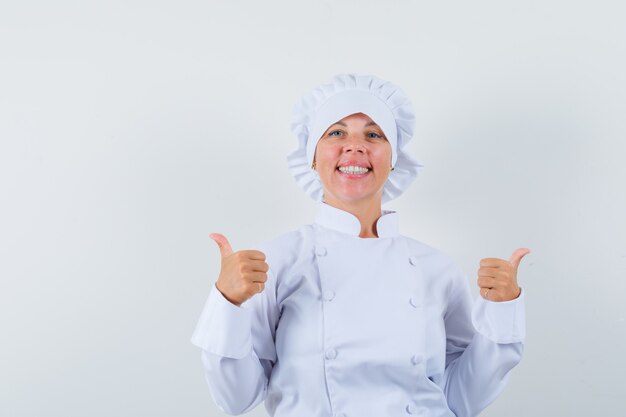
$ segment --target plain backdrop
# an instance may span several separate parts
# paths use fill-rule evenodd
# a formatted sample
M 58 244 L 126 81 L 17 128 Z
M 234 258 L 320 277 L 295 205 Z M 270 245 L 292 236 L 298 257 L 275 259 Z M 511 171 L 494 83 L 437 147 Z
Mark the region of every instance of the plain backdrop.
M 237 251 L 312 222 L 316 205 L 297 186 L 287 170 L 286 156 L 297 144 L 289 128 L 293 104 L 303 94 L 341 72 L 373 74 L 401 86 L 416 106 L 417 126 L 408 151 L 426 166 L 406 193 L 382 207 L 399 212 L 401 233 L 443 250 L 466 271 L 477 297 L 476 273 L 481 257 L 508 258 L 518 246 L 532 249 L 519 266 L 519 281 L 527 292 L 527 338 L 524 356 L 503 393 L 481 416 L 623 416 L 626 339 L 626 165 L 626 24 L 626 8 L 621 1 L 327 1 L 14 1 L 0 3 L 0 417 L 223 416 L 207 392 L 198 348 L 188 342 L 200 312 L 220 269 L 220 254 L 208 233 L 222 232 Z M 266 416 L 263 404 L 248 415 Z

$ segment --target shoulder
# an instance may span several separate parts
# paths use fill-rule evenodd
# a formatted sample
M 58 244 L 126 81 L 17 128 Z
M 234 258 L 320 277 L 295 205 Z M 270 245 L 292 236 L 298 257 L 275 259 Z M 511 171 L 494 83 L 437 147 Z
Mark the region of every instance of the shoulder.
M 455 304 L 467 297 L 469 288 L 465 274 L 457 263 L 447 254 L 440 249 L 409 237 L 405 237 L 407 243 L 410 251 L 418 260 L 417 264 L 426 280 L 430 303 L 438 305 L 442 312 L 447 312 L 451 303 Z
M 293 230 L 288 231 L 283 233 L 261 241 L 256 244 L 254 248 L 264 253 L 267 259 L 267 263 L 271 266 L 283 263 L 293 263 L 306 251 L 311 244 L 312 229 L 311 225 L 306 225 Z
M 453 258 L 438 248 L 432 246 L 420 241 L 409 237 L 403 236 L 406 240 L 411 256 L 417 257 L 417 264 L 426 277 L 432 288 L 440 291 L 448 296 L 453 293 L 464 289 L 466 285 L 466 277 L 463 271 Z
M 428 265 L 431 268 L 439 270 L 446 270 L 458 268 L 454 260 L 447 254 L 440 249 L 413 238 L 402 235 L 402 237 L 406 242 L 411 255 L 417 257 L 424 265 Z

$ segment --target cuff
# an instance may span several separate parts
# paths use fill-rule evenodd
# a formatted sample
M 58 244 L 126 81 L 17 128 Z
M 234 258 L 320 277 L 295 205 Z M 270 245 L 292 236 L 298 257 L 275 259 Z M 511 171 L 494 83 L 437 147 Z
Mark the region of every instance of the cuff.
M 475 302 L 472 311 L 472 323 L 477 332 L 494 342 L 503 344 L 523 342 L 525 338 L 525 316 L 524 289 L 517 298 L 509 301 L 497 302 L 486 300 L 479 295 Z
M 248 356 L 252 352 L 251 329 L 251 312 L 244 308 L 236 306 L 226 299 L 214 284 L 212 288 L 191 338 L 191 343 L 205 350 L 220 356 L 238 359 Z

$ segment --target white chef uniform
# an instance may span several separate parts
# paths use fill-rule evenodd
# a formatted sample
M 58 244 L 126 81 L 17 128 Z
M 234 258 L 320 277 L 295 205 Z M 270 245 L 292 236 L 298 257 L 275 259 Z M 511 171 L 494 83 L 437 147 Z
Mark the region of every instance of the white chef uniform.
M 250 411 L 262 401 L 271 417 L 390 417 L 394 416 L 463 417 L 477 416 L 503 390 L 510 371 L 521 359 L 525 329 L 524 294 L 508 302 L 492 302 L 479 297 L 472 303 L 467 276 L 448 256 L 436 249 L 399 233 L 398 212 L 385 210 L 375 225 L 379 238 L 360 238 L 361 223 L 353 214 L 320 201 L 314 223 L 264 242 L 254 248 L 265 253 L 269 269 L 265 289 L 237 308 L 213 286 L 192 337 L 192 343 L 202 348 L 202 359 L 211 396 L 221 410 L 234 415 Z

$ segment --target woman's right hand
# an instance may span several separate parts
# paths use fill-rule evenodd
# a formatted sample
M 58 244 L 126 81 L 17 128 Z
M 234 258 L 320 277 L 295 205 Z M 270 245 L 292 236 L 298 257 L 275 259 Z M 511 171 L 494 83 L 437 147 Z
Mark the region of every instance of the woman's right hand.
M 238 306 L 256 294 L 264 290 L 269 265 L 265 262 L 266 257 L 263 252 L 255 250 L 242 250 L 234 253 L 227 239 L 224 235 L 217 233 L 212 233 L 208 236 L 215 241 L 219 247 L 221 255 L 221 271 L 216 284 L 217 289 L 221 292 L 228 301 Z

